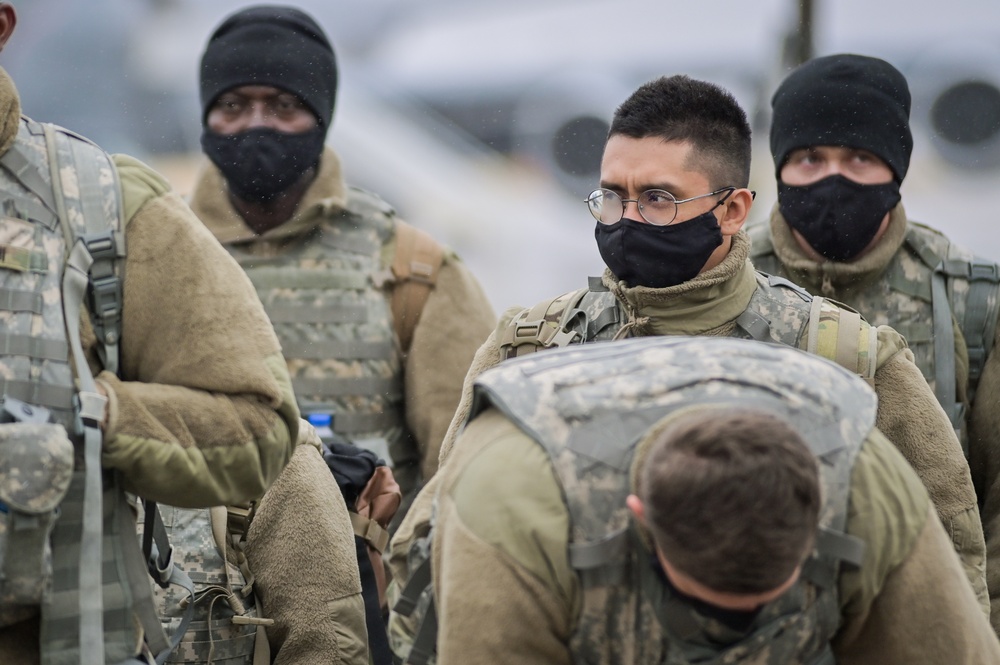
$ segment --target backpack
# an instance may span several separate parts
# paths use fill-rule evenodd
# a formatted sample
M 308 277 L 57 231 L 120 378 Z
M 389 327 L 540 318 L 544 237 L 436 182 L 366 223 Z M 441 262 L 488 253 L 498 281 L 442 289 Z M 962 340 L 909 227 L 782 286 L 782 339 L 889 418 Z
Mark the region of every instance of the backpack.
M 97 343 L 95 349 L 105 370 L 118 373 L 125 249 L 120 184 L 112 157 L 89 141 L 67 130 L 21 117 L 16 140 L 0 158 L 5 184 L 3 203 L 5 243 L 0 248 L 0 263 L 3 267 L 0 307 L 8 312 L 3 361 L 12 374 L 0 383 L 3 395 L 0 485 L 0 566 L 0 614 L 8 616 L 11 605 L 40 605 L 43 661 L 100 663 L 132 661 L 141 636 L 147 649 L 164 659 L 177 643 L 165 636 L 153 606 L 147 570 L 159 585 L 181 584 L 190 591 L 191 583 L 173 563 L 168 542 L 151 536 L 144 554 L 133 534 L 134 516 L 117 474 L 104 472 L 100 461 L 103 437 L 99 426 L 107 400 L 98 391 L 81 343 L 79 323 L 85 304 Z M 20 324 L 35 314 L 43 319 L 42 330 Z M 24 372 L 23 361 L 46 367 L 40 375 Z M 58 291 L 58 301 L 41 297 Z

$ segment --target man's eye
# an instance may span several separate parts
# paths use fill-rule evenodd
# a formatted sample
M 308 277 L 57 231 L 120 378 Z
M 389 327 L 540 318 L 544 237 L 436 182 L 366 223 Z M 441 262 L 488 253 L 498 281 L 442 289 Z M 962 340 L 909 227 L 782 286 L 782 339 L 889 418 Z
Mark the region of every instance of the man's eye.
M 669 193 L 661 190 L 650 190 L 645 193 L 644 196 L 646 202 L 651 205 L 658 205 L 670 203 L 673 203 L 674 199 Z

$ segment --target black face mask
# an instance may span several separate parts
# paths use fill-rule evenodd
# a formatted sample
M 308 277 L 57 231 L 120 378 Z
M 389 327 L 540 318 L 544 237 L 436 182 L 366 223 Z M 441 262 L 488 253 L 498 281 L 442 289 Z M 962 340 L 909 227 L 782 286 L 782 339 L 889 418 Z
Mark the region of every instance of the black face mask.
M 893 182 L 875 185 L 859 184 L 839 174 L 828 177 L 806 186 L 794 186 L 778 183 L 779 209 L 791 228 L 799 232 L 816 252 L 833 261 L 845 262 L 853 259 L 873 240 L 886 214 L 900 202 L 899 183 Z
M 257 128 L 230 135 L 222 135 L 205 128 L 201 138 L 201 144 L 205 153 L 223 174 L 232 192 L 243 201 L 258 203 L 267 203 L 298 181 L 307 170 L 317 165 L 324 146 L 325 131 L 320 127 L 300 133 L 287 133 L 268 128 Z
M 713 212 L 709 211 L 688 221 L 664 226 L 657 226 L 625 218 L 614 224 L 608 225 L 598 222 L 595 231 L 596 241 L 603 260 L 615 276 L 633 286 L 664 288 L 683 283 L 695 277 L 702 269 L 714 250 L 722 244 L 723 238 L 719 223 Z

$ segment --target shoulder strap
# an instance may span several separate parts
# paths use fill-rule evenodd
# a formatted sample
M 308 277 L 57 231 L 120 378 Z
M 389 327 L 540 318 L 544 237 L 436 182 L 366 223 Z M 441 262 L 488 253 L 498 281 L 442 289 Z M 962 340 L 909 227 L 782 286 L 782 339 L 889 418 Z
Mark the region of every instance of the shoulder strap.
M 969 401 L 973 400 L 986 359 L 992 349 L 996 332 L 997 318 L 1000 313 L 1000 266 L 995 262 L 968 254 L 948 241 L 946 254 L 943 258 L 912 226 L 906 237 L 906 242 L 924 264 L 933 271 L 931 290 L 933 324 L 935 347 L 935 373 L 936 395 L 942 403 L 954 423 L 960 423 L 962 416 L 962 405 L 956 404 L 954 394 L 955 374 L 953 353 L 954 345 L 953 319 L 957 323 L 966 342 L 969 364 Z M 959 305 L 960 294 L 964 294 L 964 302 Z
M 873 384 L 877 363 L 878 339 L 876 330 L 862 318 L 860 314 L 854 310 L 828 299 L 816 296 L 812 301 L 809 317 L 807 351 L 833 361 L 864 379 L 868 384 Z
M 391 301 L 391 307 L 395 329 L 404 353 L 409 350 L 415 329 L 423 309 L 436 282 L 444 257 L 444 248 L 426 232 L 401 221 L 396 220 L 396 248 L 391 270 L 395 279 Z
M 532 307 L 524 309 L 513 318 L 504 331 L 500 341 L 502 352 L 507 359 L 528 354 L 542 348 L 563 347 L 577 340 L 580 336 L 579 332 L 566 330 L 562 324 L 566 314 L 574 309 L 590 289 L 582 288 L 539 303 Z

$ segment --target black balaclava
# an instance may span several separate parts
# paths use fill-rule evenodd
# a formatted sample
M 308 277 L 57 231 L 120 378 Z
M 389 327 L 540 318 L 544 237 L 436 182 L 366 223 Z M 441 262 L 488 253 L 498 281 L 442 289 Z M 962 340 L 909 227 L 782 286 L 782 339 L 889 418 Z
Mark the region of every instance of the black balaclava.
M 791 228 L 799 232 L 819 254 L 832 261 L 850 261 L 863 251 L 874 238 L 885 216 L 900 200 L 899 187 L 908 169 L 913 143 L 909 126 L 910 94 L 905 77 L 894 67 L 882 59 L 850 54 L 841 54 L 814 59 L 798 67 L 782 82 L 772 99 L 771 150 L 778 179 L 778 207 Z M 780 173 L 790 153 L 797 149 L 821 145 L 864 149 L 876 155 L 888 165 L 895 177 L 891 183 L 861 186 L 838 174 L 805 186 L 793 186 L 781 182 Z
M 319 122 L 316 129 L 294 134 L 258 127 L 232 135 L 221 135 L 204 126 L 201 144 L 207 156 L 219 167 L 233 192 L 246 201 L 267 202 L 296 182 L 306 171 L 318 163 L 332 118 L 338 82 L 336 60 L 331 44 L 322 29 L 309 15 L 293 7 L 261 5 L 247 8 L 227 17 L 211 36 L 201 60 L 200 87 L 203 125 L 211 108 L 220 95 L 231 89 L 246 85 L 272 86 L 296 95 L 314 114 Z

